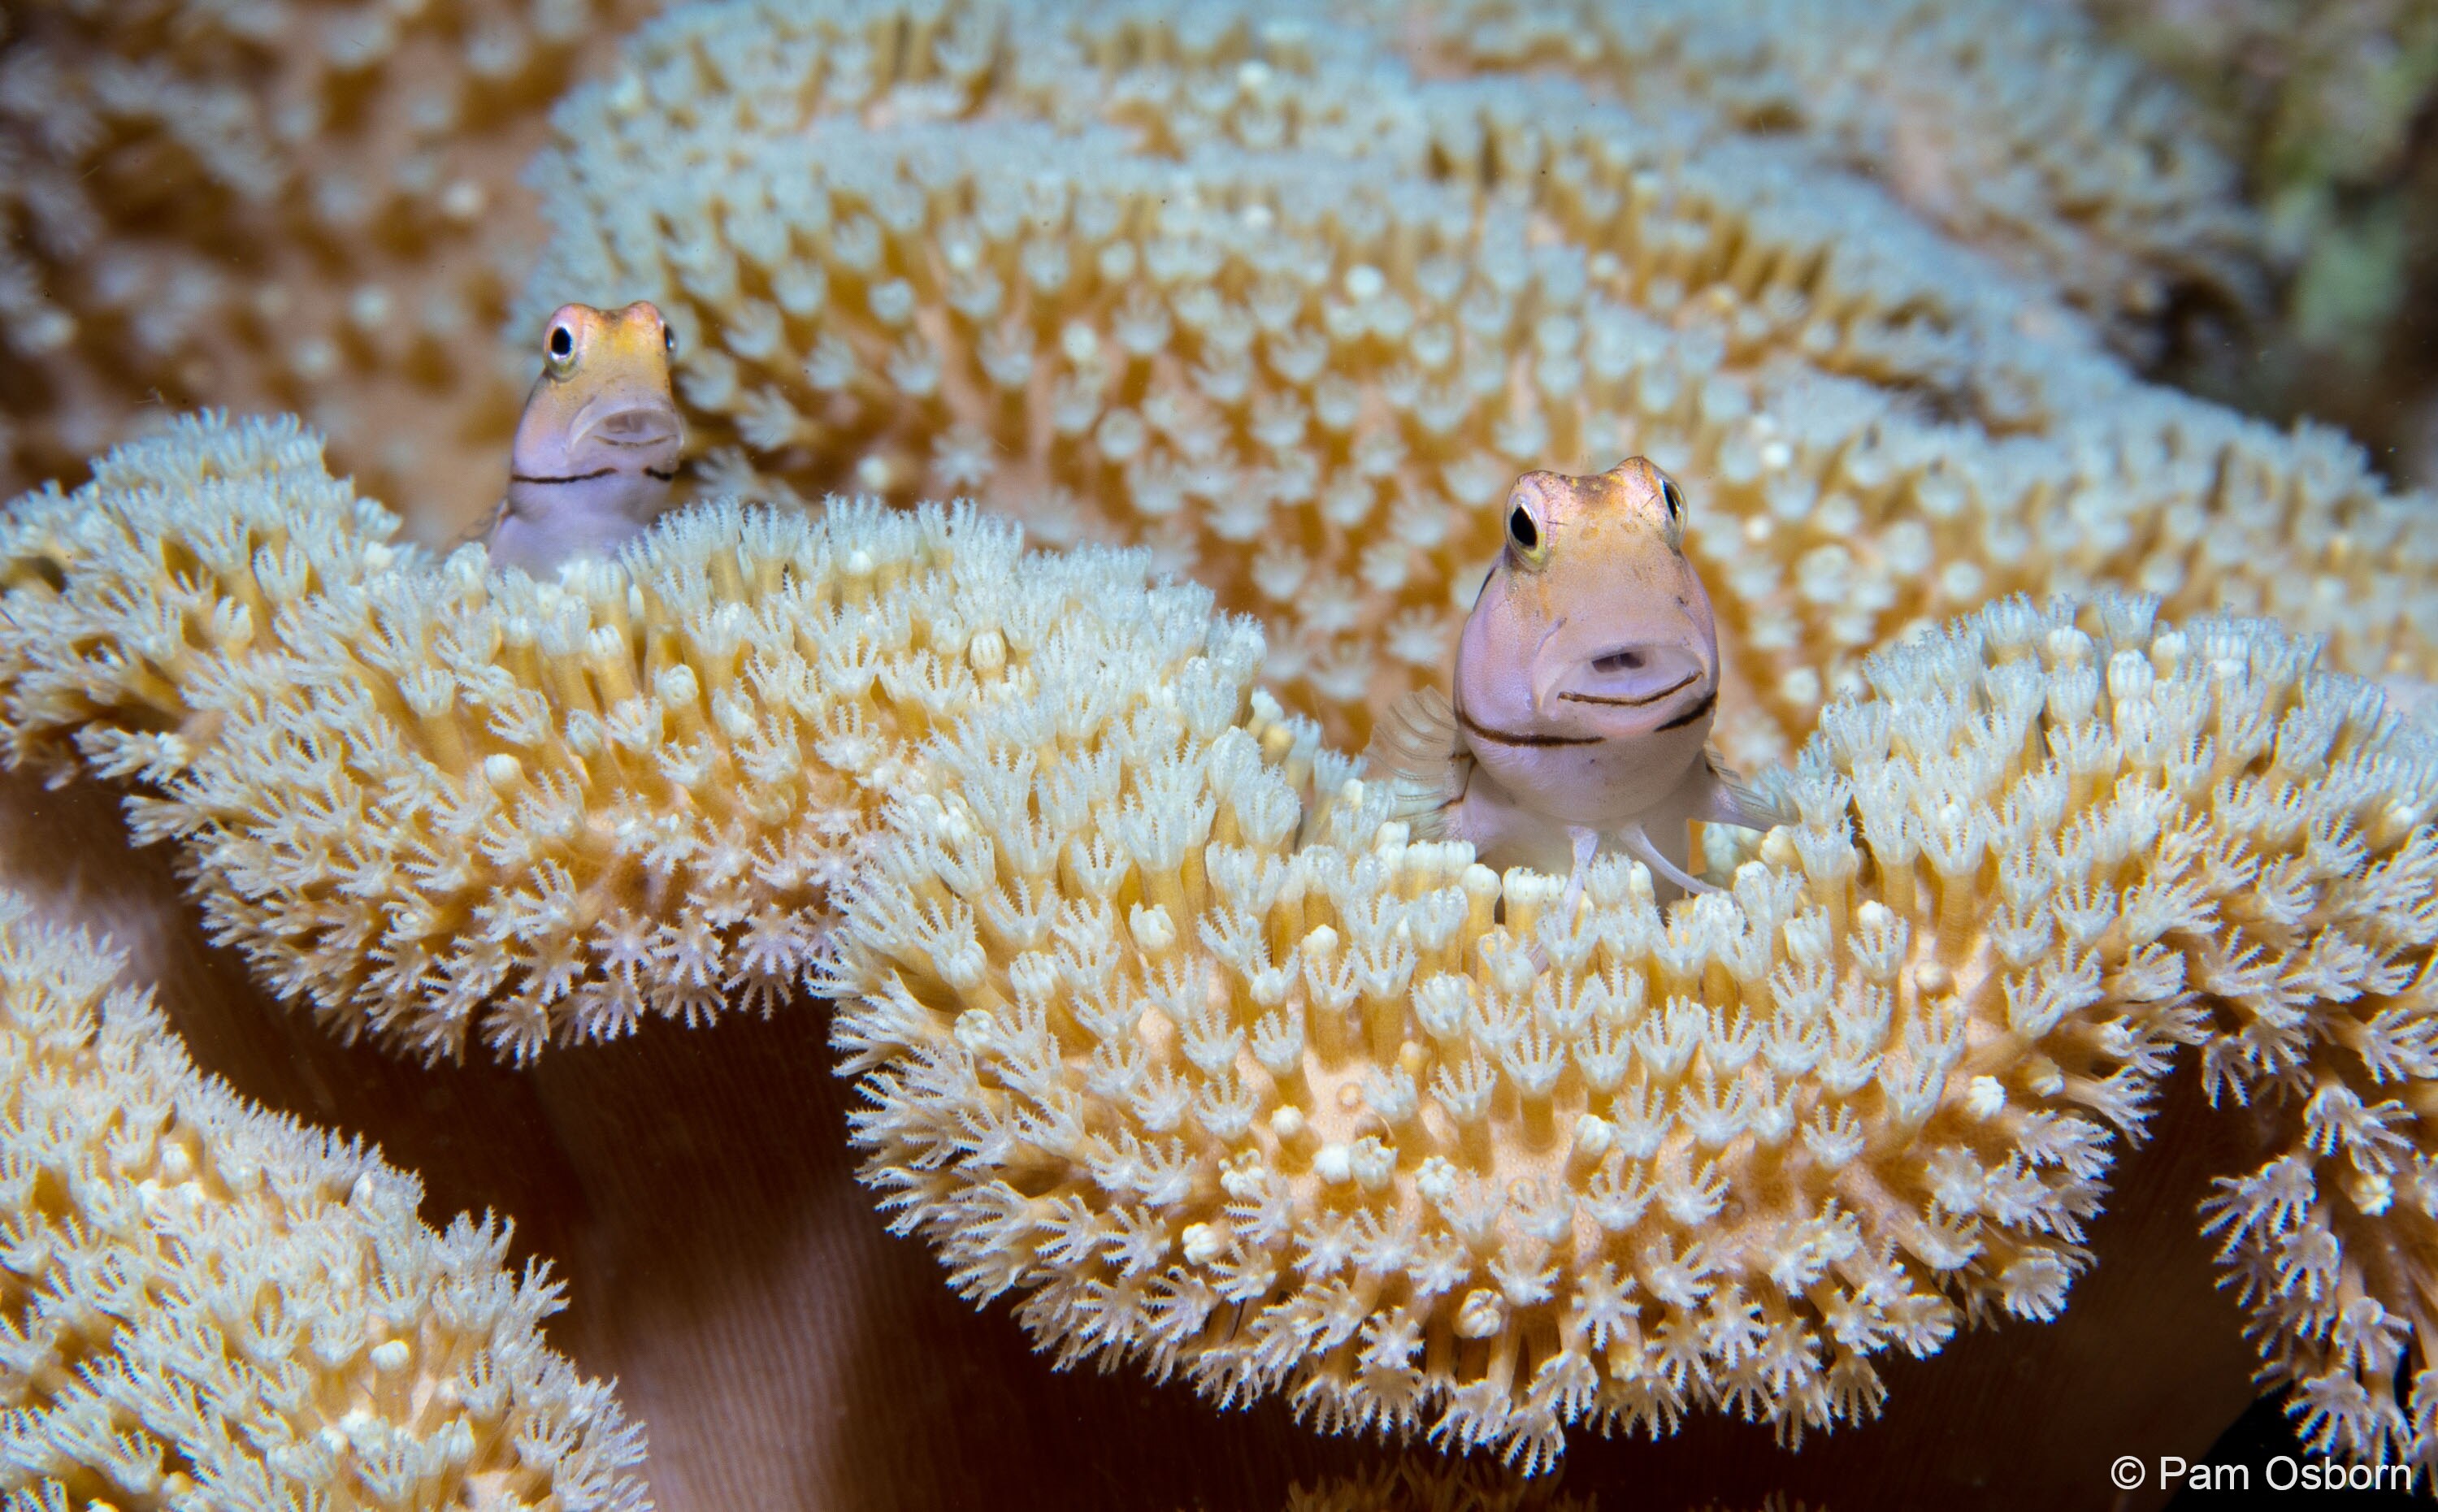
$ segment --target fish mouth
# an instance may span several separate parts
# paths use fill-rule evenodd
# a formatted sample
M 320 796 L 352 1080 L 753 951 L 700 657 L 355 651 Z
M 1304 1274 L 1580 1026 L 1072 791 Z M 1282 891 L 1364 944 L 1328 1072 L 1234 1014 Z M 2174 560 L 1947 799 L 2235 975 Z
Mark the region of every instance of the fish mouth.
M 645 450 L 678 447 L 683 440 L 682 419 L 667 402 L 628 400 L 587 405 L 579 413 L 569 443 L 571 451 L 590 442 L 622 449 Z
M 1609 645 L 1574 665 L 1553 689 L 1553 702 L 1605 709 L 1639 710 L 1656 706 L 1706 683 L 1710 671 L 1691 648 L 1678 644 L 1637 642 Z
M 1570 691 L 1562 692 L 1557 695 L 1560 700 L 1612 707 L 1647 707 L 1700 681 L 1698 674 L 1688 673 L 1675 682 L 1646 694 L 1634 695 L 1606 695 Z

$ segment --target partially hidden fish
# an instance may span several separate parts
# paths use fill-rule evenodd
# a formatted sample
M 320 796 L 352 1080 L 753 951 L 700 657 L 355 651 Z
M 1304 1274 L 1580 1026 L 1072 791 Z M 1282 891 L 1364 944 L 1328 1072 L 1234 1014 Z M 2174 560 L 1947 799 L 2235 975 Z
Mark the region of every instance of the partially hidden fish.
M 558 308 L 544 329 L 542 371 L 524 404 L 513 442 L 509 482 L 504 501 L 470 536 L 486 541 L 493 562 L 544 573 L 574 555 L 610 554 L 651 524 L 666 506 L 684 446 L 684 427 L 671 390 L 670 362 L 676 341 L 658 308 L 640 300 L 613 312 L 573 302 Z
M 1593 477 L 1527 472 L 1507 499 L 1504 551 L 1486 579 L 1459 639 L 1452 699 L 1432 689 L 1408 695 L 1391 710 L 1370 747 L 1371 765 L 1399 782 L 1418 837 L 1469 841 L 1485 862 L 1570 872 L 1564 917 L 1571 915 L 1593 857 L 1602 847 L 1619 847 L 1686 890 L 1713 890 L 1686 868 L 1692 819 L 1765 829 L 1783 821 L 1766 800 L 1739 782 L 1707 745 L 1719 695 L 1718 639 L 1706 591 L 1682 549 L 1686 504 L 1679 485 L 1645 459 L 1634 458 Z

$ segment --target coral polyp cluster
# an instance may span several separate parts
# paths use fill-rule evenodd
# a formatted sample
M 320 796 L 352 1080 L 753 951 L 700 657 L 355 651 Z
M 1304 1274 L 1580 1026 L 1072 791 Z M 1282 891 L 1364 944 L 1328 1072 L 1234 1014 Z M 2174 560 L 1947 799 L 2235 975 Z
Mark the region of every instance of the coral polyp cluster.
M 2425 730 L 2399 724 L 2372 686 L 2315 669 L 2315 649 L 2256 620 L 2154 624 L 2152 602 L 2111 597 L 2081 612 L 2012 599 L 1864 663 L 1866 694 L 1829 706 L 1780 794 L 1801 821 L 1769 833 L 1712 894 L 1660 911 L 1638 866 L 1600 860 L 1576 916 L 1561 918 L 1562 879 L 1476 866 L 1466 847 L 1409 843 L 1390 793 L 1318 762 L 1317 802 L 1298 801 L 1312 738 L 1247 687 L 1232 627 L 1163 639 L 1070 679 L 1051 658 L 928 748 L 931 790 L 902 803 L 847 897 L 836 1041 L 870 1102 L 853 1130 L 896 1224 L 931 1239 L 965 1295 L 1018 1294 L 1017 1317 L 1061 1363 L 1122 1356 L 1230 1403 L 1280 1392 L 1318 1426 L 1412 1432 L 1538 1468 L 1558 1460 L 1569 1423 L 1663 1433 L 1702 1409 L 1769 1420 L 1787 1440 L 1877 1412 L 1880 1356 L 1933 1353 L 1967 1323 L 2056 1317 L 2087 1259 L 2083 1228 L 2171 1064 L 2193 1055 L 2214 1097 L 2267 1109 L 2289 1148 L 2227 1185 L 2214 1219 L 2276 1376 L 2297 1380 L 2320 1447 L 2429 1461 L 2433 1375 L 2394 1395 L 2399 1359 L 2431 1360 L 2438 1169 L 2412 1130 L 2437 1079 L 2428 967 L 2438 932 L 2438 773 Z
M 1508 0 L 1460 0 L 1415 9 L 1416 51 L 1434 70 L 1559 71 L 1645 114 L 1714 115 L 1733 130 L 1793 136 L 1824 162 L 1877 178 L 1914 214 L 2062 298 L 2137 352 L 2162 340 L 2169 305 L 2179 301 L 2250 306 L 2262 292 L 2263 230 L 2237 194 L 2238 172 L 2213 139 L 2192 124 L 2192 103 L 2130 56 L 2105 45 L 2076 9 L 1983 3 L 1794 3 L 1785 0 L 1605 5 L 1516 5 Z
M 825 896 L 851 866 L 872 797 L 904 778 L 904 747 L 981 694 L 1005 662 L 1006 632 L 972 612 L 973 586 L 1012 571 L 1016 536 L 963 512 L 900 516 L 842 502 L 823 519 L 728 506 L 675 519 L 616 562 L 589 561 L 552 582 L 486 570 L 479 546 L 440 562 L 395 541 L 397 519 L 324 471 L 318 441 L 289 424 L 205 419 L 101 458 L 84 489 L 26 496 L 0 522 L 0 687 L 9 761 L 127 781 L 137 841 L 176 839 L 214 936 L 244 952 L 267 982 L 350 1036 L 365 1030 L 425 1059 L 458 1057 L 474 1035 L 520 1060 L 557 1039 L 616 1036 L 646 1013 L 700 1021 L 734 1005 L 766 1010 L 790 993 L 826 926 Z M 1057 613 L 1054 594 L 1025 612 Z
M 1546 1471 L 1582 1431 L 1669 1433 L 1700 1413 L 1765 1419 L 1790 1444 L 1880 1410 L 1888 1359 L 2067 1306 L 2121 1159 L 2176 1073 L 2263 1148 L 2228 1159 L 2199 1222 L 2315 1452 L 2438 1465 L 2436 757 L 2366 679 L 2438 682 L 2438 529 L 2332 431 L 2275 431 L 2136 377 L 2195 306 L 2247 302 L 2262 230 L 2164 94 L 2070 19 L 1993 1 L 1342 7 L 1318 19 L 1270 0 L 715 0 L 674 8 L 556 112 L 532 209 L 508 187 L 543 109 L 651 0 L 132 0 L 11 9 L 0 26 L 0 478 L 62 471 L 184 401 L 305 409 L 340 465 L 447 518 L 490 497 L 515 406 L 496 336 L 565 301 L 661 303 L 709 495 L 737 492 L 547 579 L 410 548 L 295 422 L 181 421 L 0 517 L 0 746 L 10 765 L 119 787 L 134 839 L 170 849 L 209 929 L 283 998 L 408 1058 L 542 1057 L 539 1169 L 567 1156 L 574 1240 L 615 1319 L 581 1335 L 681 1430 L 730 1415 L 787 1435 L 661 1462 L 663 1494 L 744 1503 L 896 1472 L 926 1400 L 892 1373 L 915 1275 L 808 1216 L 857 1205 L 809 1141 L 731 1184 L 739 1147 L 809 1134 L 820 1107 L 742 1108 L 722 1056 L 802 1040 L 699 1034 L 623 1080 L 556 1047 L 824 994 L 866 1178 L 969 1298 L 1004 1297 L 1051 1357 L 1186 1377 L 1221 1402 L 1281 1399 L 1322 1429 L 1414 1433 Z M 640 1433 L 538 1339 L 557 1294 L 489 1222 L 425 1228 L 412 1180 L 204 1083 L 94 949 L 0 908 L 0 1494 L 9 1512 L 203 1503 L 640 1507 Z M 1599 469 L 1641 452 L 1683 478 L 1723 640 L 1721 743 L 1799 818 L 1768 835 L 1698 836 L 1714 893 L 1664 907 L 1632 863 L 1590 867 L 1581 888 L 1414 838 L 1400 793 L 1346 756 L 1394 695 L 1440 680 L 1516 473 Z M 1408 1469 L 1309 1492 L 1311 1505 L 1564 1505 L 1550 1483 Z M 916 500 L 968 495 L 1072 554 L 1026 557 L 1016 526 Z M 579 1148 L 637 1108 L 659 1141 Z
M 439 1234 L 417 1220 L 420 1186 L 362 1147 L 255 1109 L 196 1069 L 150 996 L 115 984 L 122 961 L 90 937 L 36 922 L 23 898 L 0 892 L 0 1489 L 11 1512 L 67 1512 L 67 1508 L 466 1506 L 645 1512 L 652 1505 L 638 1477 L 645 1443 L 603 1383 L 583 1378 L 541 1342 L 539 1324 L 560 1307 L 559 1288 L 538 1267 L 508 1271 L 504 1227 L 462 1217 Z
M 1263 641 L 1196 588 L 1149 585 L 1143 554 L 1021 555 L 1016 532 L 965 512 L 832 502 L 824 517 L 705 505 L 551 583 L 390 546 L 391 519 L 331 479 L 293 427 L 201 420 L 103 460 L 87 489 L 20 500 L 0 536 L 0 679 L 11 760 L 128 782 L 136 837 L 173 840 L 212 928 L 339 1028 L 439 1057 L 479 1033 L 503 1054 L 785 998 L 805 979 L 839 1000 L 835 1043 L 869 1101 L 854 1130 L 896 1222 L 931 1238 L 968 1295 L 1021 1292 L 1020 1317 L 1061 1360 L 1132 1355 L 1229 1400 L 1281 1391 L 1325 1426 L 1415 1429 L 1545 1466 L 1580 1420 L 1661 1431 L 1705 1408 L 1771 1419 L 1787 1438 L 1874 1412 L 1886 1351 L 1932 1352 L 1965 1323 L 2058 1311 L 2112 1163 L 2174 1060 L 2191 1056 L 2214 1098 L 2256 1104 L 2281 1149 L 2225 1183 L 2208 1217 L 2277 1378 L 2297 1380 L 2323 1448 L 2429 1457 L 2429 1379 L 2395 1395 L 2398 1362 L 2429 1360 L 2426 1267 L 2438 1180 L 2415 1124 L 2434 1077 L 2427 967 L 2438 920 L 2429 736 L 2266 621 L 2155 622 L 2155 600 L 2000 604 L 1866 659 L 1778 786 L 1793 826 L 1701 848 L 1723 890 L 1661 910 L 1637 866 L 1601 860 L 1569 918 L 1561 878 L 1489 869 L 1391 820 L 1406 802 L 1254 686 Z
M 1718 607 L 1726 680 L 1719 739 L 1739 765 L 1784 759 L 1873 647 L 2004 595 L 2136 586 L 2182 615 L 2235 607 L 2329 637 L 2333 664 L 2367 676 L 2428 676 L 2438 639 L 2429 614 L 2438 547 L 2425 506 L 2391 495 L 2334 431 L 2284 433 L 2134 378 L 2075 309 L 1934 232 L 1886 193 L 1794 143 L 1654 119 L 1542 73 L 1425 78 L 1382 32 L 1240 8 L 1196 8 L 1192 18 L 1027 6 L 770 8 L 737 2 L 673 11 L 631 41 L 621 76 L 571 96 L 538 174 L 556 234 L 524 305 L 537 314 L 573 287 L 656 300 L 681 330 L 679 389 L 720 478 L 747 492 L 869 488 L 899 500 L 967 494 L 1021 517 L 1042 538 L 1137 541 L 1265 625 L 1271 683 L 1351 747 L 1393 695 L 1439 678 L 1464 608 L 1499 542 L 1493 501 L 1521 470 L 1597 471 L 1639 452 L 1684 480 L 1695 503 L 1687 538 Z

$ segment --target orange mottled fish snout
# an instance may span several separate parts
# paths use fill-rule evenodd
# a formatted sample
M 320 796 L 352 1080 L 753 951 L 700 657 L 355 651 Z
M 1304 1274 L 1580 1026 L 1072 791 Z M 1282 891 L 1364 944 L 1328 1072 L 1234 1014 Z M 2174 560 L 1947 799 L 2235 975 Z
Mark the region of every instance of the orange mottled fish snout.
M 1475 606 L 1459 646 L 1457 705 L 1484 738 L 1509 731 L 1538 765 L 1555 746 L 1612 739 L 1639 740 L 1635 775 L 1655 782 L 1661 766 L 1691 761 L 1702 748 L 1716 675 L 1715 633 L 1706 594 L 1682 552 L 1685 502 L 1675 483 L 1644 459 L 1633 458 L 1603 473 L 1576 478 L 1539 470 L 1519 478 L 1505 505 L 1506 549 Z M 1654 765 L 1652 739 L 1679 731 L 1688 737 L 1661 741 L 1668 761 Z M 1579 792 L 1578 801 L 1606 802 Z
M 1549 564 L 1555 540 L 1565 536 L 1572 552 L 1636 554 L 1655 547 L 1672 554 L 1682 553 L 1685 503 L 1676 483 L 1646 459 L 1634 456 L 1603 473 L 1576 477 L 1540 469 L 1523 474 L 1510 490 L 1505 525 L 1511 565 L 1530 571 Z
M 515 439 L 513 472 L 531 478 L 564 475 L 605 465 L 637 464 L 673 474 L 683 442 L 683 426 L 671 390 L 670 364 L 676 339 L 658 308 L 648 301 L 638 301 L 612 312 L 573 303 L 558 308 L 544 329 L 542 371 L 527 399 Z
M 654 304 L 639 301 L 611 311 L 574 302 L 556 309 L 542 332 L 542 371 L 529 394 L 514 437 L 507 495 L 487 534 L 494 560 L 544 571 L 575 554 L 609 553 L 649 525 L 665 505 L 683 453 L 684 427 L 670 386 L 675 336 Z

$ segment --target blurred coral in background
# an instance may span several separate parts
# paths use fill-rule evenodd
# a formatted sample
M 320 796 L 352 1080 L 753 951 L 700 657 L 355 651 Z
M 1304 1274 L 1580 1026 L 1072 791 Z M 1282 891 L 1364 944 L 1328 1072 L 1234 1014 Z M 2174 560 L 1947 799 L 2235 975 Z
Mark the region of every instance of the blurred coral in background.
M 2394 471 L 2426 483 L 2438 476 L 2438 324 L 2429 312 L 2438 294 L 2438 9 L 2419 0 L 2082 0 L 2105 35 L 2182 84 L 2194 103 L 2193 121 L 2240 166 L 2246 196 L 2260 209 L 2271 255 L 2288 279 L 2276 321 L 2188 354 L 2179 376 L 2243 405 L 2313 413 L 2354 429 Z
M 204 404 L 303 413 L 369 487 L 467 516 L 489 500 L 527 364 L 503 360 L 497 332 L 541 233 L 515 174 L 540 139 L 547 105 L 651 8 L 641 0 L 239 0 L 211 5 L 39 1 L 0 11 L 0 313 L 8 360 L 0 363 L 0 495 L 49 477 L 80 477 L 88 458 L 169 413 Z
M 518 177 L 555 99 L 603 64 L 624 31 L 661 7 L 639 0 L 523 0 L 511 7 L 291 0 L 186 8 L 30 4 L 0 17 L 0 309 L 13 363 L 0 378 L 0 492 L 64 476 L 160 413 L 203 403 L 298 410 L 331 438 L 334 458 L 378 492 L 415 501 L 437 536 L 480 510 L 526 361 L 500 326 L 547 230 Z M 2405 468 L 2431 448 L 2427 335 L 2412 314 L 2431 281 L 2429 103 L 2438 70 L 2438 19 L 2398 0 L 2086 0 L 2083 10 L 1973 5 L 1669 4 L 1604 9 L 1452 3 L 1374 17 L 1414 66 L 1429 77 L 1564 76 L 1655 119 L 1793 144 L 1817 161 L 1877 177 L 1925 222 L 1994 256 L 2095 322 L 2121 352 L 2243 405 L 2338 419 Z

